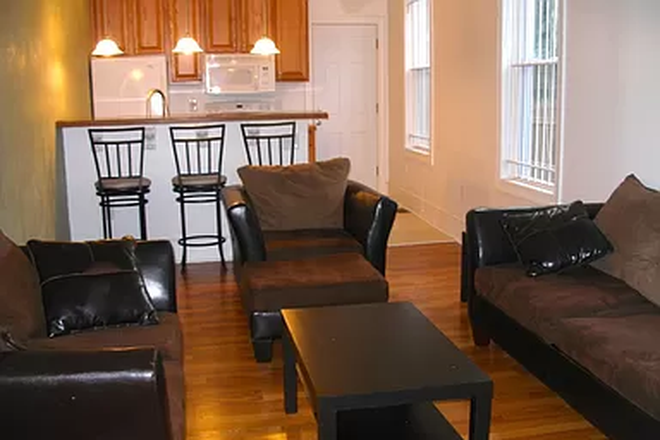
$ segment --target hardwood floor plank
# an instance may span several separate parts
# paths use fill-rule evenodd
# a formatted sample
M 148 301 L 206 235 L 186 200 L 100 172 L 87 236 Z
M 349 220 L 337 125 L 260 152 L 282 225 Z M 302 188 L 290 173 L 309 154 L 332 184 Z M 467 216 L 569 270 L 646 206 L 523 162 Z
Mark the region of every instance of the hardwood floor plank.
M 179 277 L 178 286 L 179 313 L 184 333 L 188 440 L 316 440 L 316 425 L 303 389 L 299 387 L 299 413 L 286 416 L 283 409 L 281 347 L 276 343 L 273 363 L 257 365 L 252 356 L 247 319 L 243 311 L 232 273 L 221 274 L 219 264 L 189 265 L 186 277 Z M 586 440 L 600 440 L 606 438 L 577 413 L 494 344 L 486 348 L 475 347 L 472 342 L 466 306 L 459 301 L 460 272 L 460 247 L 455 244 L 432 245 L 391 248 L 388 253 L 387 277 L 390 283 L 391 301 L 411 301 L 492 378 L 495 385 L 491 439 Z M 467 402 L 448 402 L 437 405 L 466 439 L 469 413 Z

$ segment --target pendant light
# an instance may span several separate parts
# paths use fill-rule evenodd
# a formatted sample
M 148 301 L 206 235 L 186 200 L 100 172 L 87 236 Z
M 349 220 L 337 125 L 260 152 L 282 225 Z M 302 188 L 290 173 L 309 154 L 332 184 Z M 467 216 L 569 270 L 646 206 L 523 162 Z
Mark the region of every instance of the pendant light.
M 254 54 L 268 56 L 273 55 L 280 54 L 280 51 L 277 47 L 274 41 L 268 37 L 268 25 L 267 12 L 268 12 L 266 0 L 264 0 L 263 3 L 262 15 L 262 19 L 264 31 L 264 36 L 257 41 L 251 51 L 251 54 Z
M 120 48 L 115 41 L 107 37 L 98 42 L 95 48 L 92 53 L 92 56 L 107 57 L 122 55 L 124 52 Z
M 195 1 L 193 0 L 184 0 L 186 8 L 186 35 L 179 39 L 172 52 L 176 54 L 180 54 L 189 55 L 197 53 L 202 53 L 203 50 L 196 40 L 190 35 L 189 9 L 188 6 L 189 1 Z

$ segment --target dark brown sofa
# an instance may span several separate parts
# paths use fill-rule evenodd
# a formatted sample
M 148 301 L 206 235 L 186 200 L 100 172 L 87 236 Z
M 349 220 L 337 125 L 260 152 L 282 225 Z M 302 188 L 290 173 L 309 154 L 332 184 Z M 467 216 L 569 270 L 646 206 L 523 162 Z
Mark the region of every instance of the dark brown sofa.
M 147 290 L 158 313 L 159 324 L 146 326 L 128 326 L 82 331 L 68 335 L 49 338 L 45 335 L 37 335 L 24 342 L 25 350 L 0 353 L 0 424 L 3 438 L 62 438 L 133 439 L 144 438 L 157 439 L 185 439 L 184 385 L 183 368 L 182 335 L 177 314 L 176 289 L 173 252 L 169 241 L 147 241 L 138 243 L 135 249 L 137 264 L 143 275 Z M 42 316 L 28 319 L 46 319 Z
M 469 212 L 466 219 L 465 252 L 462 296 L 468 297 L 470 317 L 475 344 L 483 346 L 493 340 L 556 392 L 610 438 L 643 440 L 660 438 L 660 309 L 622 281 L 588 266 L 572 268 L 559 273 L 532 278 L 527 276 L 499 222 L 506 212 L 534 214 L 539 208 L 512 209 L 477 209 Z M 593 219 L 602 204 L 588 204 L 587 209 Z

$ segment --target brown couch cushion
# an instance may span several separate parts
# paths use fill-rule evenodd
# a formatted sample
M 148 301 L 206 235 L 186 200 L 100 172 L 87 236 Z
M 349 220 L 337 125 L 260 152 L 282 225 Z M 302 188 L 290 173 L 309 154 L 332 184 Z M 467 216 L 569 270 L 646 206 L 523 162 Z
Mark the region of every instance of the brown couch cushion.
M 635 176 L 629 175 L 620 185 L 609 198 L 595 218 L 595 223 L 603 232 L 614 247 L 614 252 L 601 260 L 593 263 L 593 266 L 606 273 L 623 280 L 656 304 L 660 305 L 660 193 L 645 187 Z
M 33 266 L 19 247 L 0 231 L 0 325 L 6 328 L 13 337 L 20 341 L 26 340 L 33 337 L 42 337 L 46 335 L 46 327 L 44 311 L 42 304 L 41 293 L 38 276 Z
M 267 260 L 287 260 L 304 258 L 343 253 L 354 253 L 363 254 L 363 248 L 350 234 L 343 230 L 335 229 L 317 229 L 313 230 L 285 231 L 272 231 L 264 232 L 264 238 L 266 249 Z
M 378 271 L 359 254 L 339 254 L 299 260 L 281 261 L 251 262 L 245 265 L 241 281 L 241 292 L 244 306 L 247 311 L 271 311 L 289 308 L 379 302 L 386 302 L 388 298 L 388 284 Z
M 548 342 L 553 344 L 557 336 L 555 332 L 558 321 L 563 318 L 570 317 L 605 315 L 614 316 L 655 311 L 657 307 L 623 282 L 590 267 L 576 267 L 558 274 L 550 274 L 543 277 L 533 278 L 526 276 L 524 268 L 520 265 L 503 265 L 480 268 L 475 273 L 475 287 L 477 292 L 519 323 Z
M 238 169 L 238 173 L 254 207 L 262 230 L 267 231 L 277 230 L 322 229 L 338 229 L 343 227 L 344 198 L 350 166 L 349 160 L 345 158 L 339 158 L 328 161 L 288 166 L 246 166 Z
M 29 350 L 96 350 L 132 347 L 155 347 L 162 353 L 164 360 L 182 360 L 182 335 L 177 315 L 169 312 L 159 312 L 159 324 L 148 326 L 127 326 L 85 331 L 69 335 L 52 338 L 42 338 L 29 340 L 27 344 Z
M 660 346 L 658 342 L 658 329 L 660 329 L 660 312 L 655 313 L 617 317 L 605 317 L 573 318 L 561 320 L 557 330 L 559 336 L 556 346 L 605 383 L 660 421 Z

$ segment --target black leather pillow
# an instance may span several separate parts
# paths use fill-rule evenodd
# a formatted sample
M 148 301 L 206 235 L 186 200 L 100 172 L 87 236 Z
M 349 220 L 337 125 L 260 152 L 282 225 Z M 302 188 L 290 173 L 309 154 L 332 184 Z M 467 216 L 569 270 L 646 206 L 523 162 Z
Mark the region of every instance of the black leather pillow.
M 156 311 L 147 293 L 142 276 L 136 271 L 118 271 L 100 273 L 63 275 L 51 278 L 42 284 L 42 292 L 47 322 L 48 332 L 50 337 L 68 334 L 75 331 L 93 328 L 132 324 L 146 325 L 158 323 Z
M 528 275 L 533 277 L 549 273 L 553 273 L 572 266 L 587 264 L 605 256 L 613 250 L 612 246 L 607 239 L 589 217 L 582 203 L 578 201 L 568 205 L 554 206 L 532 212 L 507 213 L 503 216 L 501 223 Z

